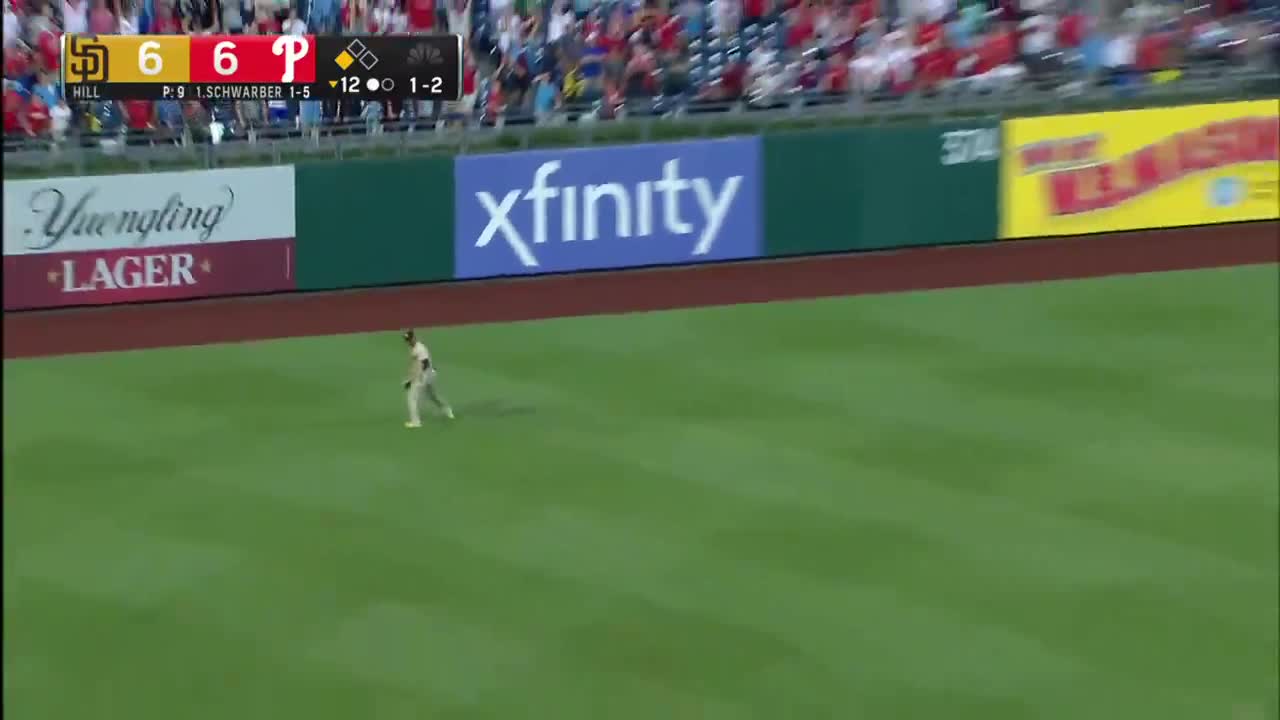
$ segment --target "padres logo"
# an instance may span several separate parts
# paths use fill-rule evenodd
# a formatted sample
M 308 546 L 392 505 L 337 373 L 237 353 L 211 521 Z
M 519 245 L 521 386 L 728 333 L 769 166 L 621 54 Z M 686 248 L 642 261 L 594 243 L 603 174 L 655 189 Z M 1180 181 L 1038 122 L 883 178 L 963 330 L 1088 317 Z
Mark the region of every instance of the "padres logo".
M 69 41 L 68 54 L 70 58 L 66 70 L 69 81 L 85 83 L 107 81 L 108 55 L 108 49 L 106 45 L 94 42 L 92 37 L 83 39 L 77 36 L 72 36 Z

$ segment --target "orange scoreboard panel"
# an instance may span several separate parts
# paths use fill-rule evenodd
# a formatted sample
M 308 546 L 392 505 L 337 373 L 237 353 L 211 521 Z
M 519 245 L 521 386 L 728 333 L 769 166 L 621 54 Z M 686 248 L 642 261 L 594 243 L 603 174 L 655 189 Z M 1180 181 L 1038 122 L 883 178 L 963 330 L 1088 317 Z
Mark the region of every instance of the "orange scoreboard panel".
M 400 36 L 199 36 L 159 35 L 131 36 L 63 35 L 62 77 L 66 97 L 72 101 L 151 99 L 218 101 L 255 100 L 318 100 L 331 99 L 374 100 L 396 98 L 455 100 L 462 96 L 462 40 L 456 35 L 412 37 Z

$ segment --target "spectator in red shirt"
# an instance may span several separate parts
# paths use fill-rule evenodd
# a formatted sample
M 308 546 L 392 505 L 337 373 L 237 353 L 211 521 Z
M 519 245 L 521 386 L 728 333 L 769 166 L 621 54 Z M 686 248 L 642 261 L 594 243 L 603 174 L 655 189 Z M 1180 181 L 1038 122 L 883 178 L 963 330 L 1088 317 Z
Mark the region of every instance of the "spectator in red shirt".
M 670 52 L 676 50 L 682 33 L 682 22 L 679 16 L 674 14 L 667 17 L 658 30 L 658 41 L 659 49 L 665 52 Z
M 60 34 L 53 31 L 43 31 L 39 37 L 37 43 L 41 65 L 43 69 L 52 72 L 56 72 L 60 69 L 61 49 L 61 43 Z
M 627 29 L 624 14 L 620 10 L 613 13 L 608 22 L 606 32 L 602 39 L 606 49 L 609 53 L 625 50 L 626 48 Z
M 173 5 L 173 0 L 155 0 L 155 16 L 151 25 L 151 34 L 171 35 L 182 34 L 181 26 Z
M 366 32 L 368 20 L 368 8 L 365 0 L 343 0 L 340 11 L 341 27 L 351 34 L 362 34 Z
M 853 57 L 857 35 L 857 20 L 855 12 L 852 8 L 847 7 L 842 9 L 833 17 L 828 33 L 829 39 L 825 45 L 831 55 L 843 54 L 847 57 Z
M 51 122 L 50 110 L 43 100 L 38 97 L 33 96 L 26 105 L 25 122 L 25 129 L 29 136 L 43 136 L 48 134 Z
M 410 32 L 424 32 L 429 31 L 434 27 L 436 18 L 436 5 L 435 0 L 407 0 L 408 27 Z
M 89 15 L 89 29 L 92 34 L 115 34 L 118 28 L 116 15 L 107 5 L 106 0 L 95 0 Z
M 859 32 L 877 17 L 876 0 L 857 0 L 853 7 L 854 20 L 855 26 L 854 31 Z
M 760 23 L 764 19 L 768 12 L 769 0 L 743 0 L 743 19 L 742 26 L 746 27 Z
M 1173 59 L 1174 37 L 1172 33 L 1164 32 L 1156 32 L 1142 37 L 1139 41 L 1137 49 L 1137 64 L 1140 70 L 1147 71 L 1156 71 L 1171 68 L 1174 64 Z
M 626 95 L 630 97 L 640 97 L 652 95 L 655 89 L 652 73 L 656 67 L 656 59 L 652 51 L 642 43 L 637 42 L 633 48 L 631 57 L 624 69 L 624 84 Z
M 473 55 L 474 51 L 470 45 L 465 45 L 463 55 L 463 80 L 462 97 L 455 111 L 470 119 L 475 106 L 477 90 L 477 69 L 473 61 Z
M 369 4 L 365 24 L 362 31 L 371 34 L 383 34 L 392 25 L 391 12 L 387 7 L 385 3 L 378 0 L 372 0 Z M 407 15 L 405 19 L 407 29 Z
M 474 47 L 470 44 L 466 44 L 463 49 L 463 81 L 464 85 L 463 92 L 464 95 L 473 94 L 477 91 L 477 67 L 474 60 L 475 54 Z
M 786 46 L 790 49 L 801 49 L 813 37 L 814 29 L 814 22 L 812 9 L 806 4 L 786 11 Z
M 920 25 L 917 31 L 915 42 L 917 46 L 924 48 L 928 48 L 938 41 L 943 36 L 943 27 L 941 23 L 933 23 L 927 22 Z
M 719 99 L 728 101 L 740 99 L 744 93 L 747 69 L 745 62 L 741 60 L 733 60 L 726 65 L 720 80 L 720 86 Z
M 282 25 L 279 17 L 264 7 L 258 7 L 256 10 L 256 16 L 251 28 L 259 34 L 267 35 L 280 34 Z M 250 28 L 246 28 L 246 32 L 249 32 Z
M 850 58 L 846 52 L 841 52 L 828 60 L 820 86 L 823 93 L 842 95 L 849 91 L 849 66 Z
M 31 59 L 29 54 L 20 47 L 5 49 L 4 58 L 4 78 L 12 80 L 19 80 L 30 74 L 31 68 Z
M 1216 15 L 1220 17 L 1229 15 L 1242 14 L 1248 9 L 1248 4 L 1247 0 L 1216 0 L 1212 4 Z
M 130 131 L 141 132 L 155 128 L 153 104 L 147 100 L 135 100 L 121 101 L 121 112 Z
M 592 36 L 599 36 L 602 31 L 602 23 L 600 19 L 600 13 L 599 6 L 596 6 L 586 14 L 582 21 L 582 25 L 580 33 L 580 37 L 584 39 L 589 43 L 592 41 Z
M 973 75 L 982 75 L 998 67 L 1011 63 L 1016 55 L 1015 39 L 1009 29 L 1001 27 L 987 35 L 980 43 L 977 49 L 977 56 L 973 71 Z
M 25 99 L 20 92 L 6 83 L 3 95 L 4 125 L 4 134 L 9 135 L 15 135 L 24 132 Z
M 1057 26 L 1057 41 L 1060 46 L 1066 48 L 1077 48 L 1083 43 L 1085 27 L 1085 17 L 1079 13 L 1072 13 L 1063 17 Z
M 926 49 L 919 59 L 919 69 L 918 84 L 922 89 L 931 90 L 935 89 L 947 80 L 956 75 L 958 57 L 955 51 L 946 43 L 945 38 L 939 38 Z

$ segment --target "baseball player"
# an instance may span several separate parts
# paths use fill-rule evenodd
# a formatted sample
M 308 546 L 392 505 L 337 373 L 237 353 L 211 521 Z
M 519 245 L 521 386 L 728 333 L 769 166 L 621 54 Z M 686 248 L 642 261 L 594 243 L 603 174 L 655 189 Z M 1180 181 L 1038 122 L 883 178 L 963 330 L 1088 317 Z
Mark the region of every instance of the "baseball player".
M 424 390 L 435 406 L 449 419 L 455 418 L 452 409 L 436 390 L 435 384 L 437 373 L 425 344 L 418 340 L 413 330 L 407 330 L 401 335 L 410 349 L 411 362 L 408 374 L 403 386 L 407 393 L 407 402 L 410 420 L 404 424 L 408 429 L 421 427 L 418 403 Z

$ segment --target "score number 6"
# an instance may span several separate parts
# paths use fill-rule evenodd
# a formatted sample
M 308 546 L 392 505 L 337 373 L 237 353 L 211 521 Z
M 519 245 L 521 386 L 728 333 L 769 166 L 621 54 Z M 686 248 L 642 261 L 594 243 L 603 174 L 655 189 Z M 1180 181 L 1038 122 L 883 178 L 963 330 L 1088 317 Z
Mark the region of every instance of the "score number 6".
M 138 55 L 138 69 L 143 75 L 152 76 L 160 74 L 163 69 L 163 60 L 161 55 L 155 51 L 160 49 L 160 43 L 153 41 L 145 41 L 139 46 Z
M 163 58 L 157 51 L 162 46 L 156 41 L 146 41 L 139 46 L 138 67 L 142 75 L 153 76 L 160 74 L 163 69 Z M 232 75 L 238 70 L 238 59 L 232 52 L 236 46 L 233 42 L 224 41 L 216 44 L 214 48 L 214 70 L 220 75 L 227 76 Z
M 218 43 L 214 46 L 213 59 L 214 70 L 220 75 L 225 76 L 233 75 L 238 70 L 238 57 L 231 52 L 236 48 L 235 43 L 228 41 L 223 41 Z

